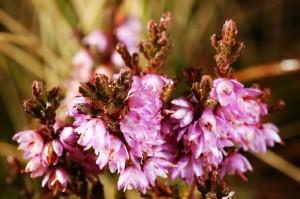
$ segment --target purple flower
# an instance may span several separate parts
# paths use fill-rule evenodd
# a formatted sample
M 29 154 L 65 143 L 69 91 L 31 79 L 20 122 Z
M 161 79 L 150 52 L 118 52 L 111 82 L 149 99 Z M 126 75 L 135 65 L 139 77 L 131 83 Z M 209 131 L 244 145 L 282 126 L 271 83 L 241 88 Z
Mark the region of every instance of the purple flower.
M 78 126 L 75 130 L 80 136 L 78 140 L 78 144 L 85 147 L 84 150 L 88 150 L 92 147 L 96 152 L 102 150 L 105 144 L 105 140 L 107 140 L 108 133 L 104 124 L 102 120 L 98 118 L 94 118 L 83 122 L 82 122 L 80 126 Z
M 124 43 L 128 50 L 130 54 L 132 54 L 138 52 L 138 48 L 139 36 L 142 30 L 140 21 L 137 18 L 133 17 L 128 17 L 124 22 L 115 29 L 115 31 L 117 38 L 120 42 Z M 124 66 L 124 62 L 122 58 L 119 53 L 115 51 L 112 55 L 111 58 L 112 63 L 119 67 Z
M 61 141 L 56 140 L 52 140 L 45 144 L 45 145 L 43 149 L 42 154 L 41 153 L 43 163 L 48 166 L 52 165 L 56 165 L 57 164 L 60 157 L 62 156 L 63 152 L 63 145 L 59 142 Z
M 234 106 L 236 103 L 238 95 L 240 95 L 244 86 L 236 80 L 231 79 L 219 78 L 215 80 L 214 79 L 213 87 L 210 93 L 210 96 L 214 99 L 220 102 L 221 106 L 228 106 L 226 105 Z
M 169 168 L 173 166 L 174 167 L 170 162 L 160 158 L 151 158 L 147 160 L 148 161 L 144 164 L 144 168 L 143 169 L 146 176 L 151 186 L 155 186 L 155 181 L 158 175 L 159 176 L 163 178 L 167 178 L 167 176 Z
M 149 185 L 148 179 L 147 178 L 145 174 L 139 169 L 133 166 L 129 166 L 131 167 L 127 167 L 123 173 L 121 173 L 118 182 L 118 189 L 121 190 L 125 191 L 127 190 L 136 189 L 143 193 L 146 193 L 146 190 Z
M 188 141 L 192 142 L 191 149 L 195 158 L 197 158 L 201 155 L 205 155 L 208 163 L 214 165 L 218 165 L 222 161 L 223 155 L 223 148 L 228 147 L 234 144 L 228 140 L 227 137 L 226 127 L 224 123 L 217 117 L 213 113 L 211 108 L 205 108 L 199 120 L 193 123 L 190 127 L 188 133 Z
M 101 52 L 105 51 L 109 44 L 108 43 L 108 39 L 104 33 L 102 31 L 98 30 L 91 33 L 83 39 L 83 43 L 90 46 L 95 48 L 100 52 Z
M 193 181 L 195 176 L 198 177 L 203 175 L 204 174 L 204 170 L 203 166 L 204 164 L 201 158 L 196 159 L 192 157 L 190 156 L 192 155 L 183 155 L 180 160 L 176 163 L 176 167 L 175 168 L 171 170 L 171 178 L 174 179 L 177 177 L 179 177 L 186 180 L 187 182 L 191 184 Z
M 119 173 L 123 171 L 125 167 L 126 160 L 130 158 L 129 157 L 127 150 L 125 146 L 119 139 L 114 136 L 109 136 L 109 142 L 107 142 L 103 149 L 99 151 L 99 154 L 96 162 L 99 166 L 100 169 L 103 169 L 108 163 L 109 165 L 110 171 L 113 172 L 117 171 Z
M 73 146 L 77 141 L 77 137 L 76 132 L 75 132 L 73 127 L 64 127 L 60 134 L 60 140 L 64 145 L 68 145 Z
M 27 164 L 25 168 L 25 172 L 27 173 L 30 172 L 31 174 L 30 173 L 31 178 L 34 178 L 39 177 L 45 174 L 45 173 L 47 169 L 48 168 L 43 165 L 45 164 L 42 164 L 41 156 L 37 155 L 37 156 L 31 158 Z
M 42 184 L 43 188 L 46 184 L 48 184 L 48 188 L 52 190 L 59 191 L 57 190 L 64 192 L 67 188 L 69 177 L 68 173 L 62 168 L 53 168 L 55 169 L 50 169 L 46 174 L 42 182 Z
M 93 60 L 92 58 L 86 50 L 80 50 L 74 57 L 72 61 L 73 67 L 74 65 L 73 78 L 77 79 L 76 80 L 76 82 L 85 81 L 86 81 L 89 79 L 92 72 L 93 66 Z
M 223 178 L 226 174 L 228 175 L 232 175 L 236 174 L 240 175 L 243 179 L 246 179 L 243 173 L 249 170 L 250 171 L 252 171 L 252 167 L 246 157 L 245 157 L 238 153 L 233 153 L 230 155 L 223 161 L 221 169 L 221 175 Z
M 181 128 L 185 127 L 190 124 L 193 120 L 194 111 L 193 110 L 192 104 L 185 99 L 183 98 L 179 98 L 171 101 L 172 105 L 173 105 L 171 110 L 167 111 L 170 115 L 171 118 L 179 121 L 179 127 Z
M 27 159 L 35 157 L 35 156 L 40 154 L 43 149 L 44 145 L 44 142 L 42 137 L 38 132 L 31 130 L 23 130 L 25 131 L 21 131 L 13 136 L 13 140 L 17 141 L 19 144 L 18 150 L 19 149 L 20 149 L 24 151 L 24 158 Z
M 82 104 L 86 104 L 87 102 L 87 101 L 84 97 L 80 96 L 76 96 L 78 97 L 74 97 L 71 102 L 72 107 L 67 113 L 67 115 L 74 118 L 76 120 L 73 123 L 73 125 L 78 126 L 82 124 L 87 122 L 91 117 L 89 115 L 85 115 L 78 112 L 78 106 Z
M 238 119 L 241 121 L 243 121 L 248 124 L 256 124 L 260 122 L 262 116 L 264 116 L 268 114 L 266 104 L 259 102 L 258 100 L 246 98 L 241 98 L 237 100 L 238 110 Z
M 265 123 L 267 124 L 263 124 L 261 131 L 262 131 L 262 135 L 264 136 L 264 140 L 267 146 L 273 147 L 274 145 L 274 143 L 282 143 L 282 141 L 279 135 L 278 134 L 279 130 L 274 124 L 270 123 Z
M 119 40 L 126 45 L 130 53 L 137 52 L 138 50 L 139 35 L 140 35 L 142 28 L 141 23 L 139 19 L 135 17 L 128 17 L 121 25 L 116 28 L 116 35 Z
M 161 76 L 152 74 L 139 77 L 134 75 L 132 86 L 129 92 L 128 103 L 130 112 L 126 114 L 120 123 L 120 128 L 123 133 L 125 138 L 127 142 L 132 148 L 132 153 L 136 156 L 141 158 L 143 155 L 143 153 L 148 154 L 153 154 L 154 148 L 164 143 L 163 138 L 160 131 L 161 129 L 161 122 L 162 118 L 161 111 L 162 103 L 160 99 L 160 95 L 165 84 L 167 83 L 171 83 L 171 81 Z

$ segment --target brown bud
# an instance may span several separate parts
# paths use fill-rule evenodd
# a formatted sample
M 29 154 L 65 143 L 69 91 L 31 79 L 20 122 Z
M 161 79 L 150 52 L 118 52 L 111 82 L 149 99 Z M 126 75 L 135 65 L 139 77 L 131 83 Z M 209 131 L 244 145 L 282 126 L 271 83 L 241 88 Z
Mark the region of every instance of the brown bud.
M 160 19 L 160 27 L 166 29 L 168 28 L 171 23 L 172 18 L 171 13 L 172 12 L 165 12 Z
M 46 94 L 45 91 L 45 87 L 43 83 L 39 81 L 34 81 L 32 85 L 32 93 L 33 97 L 37 98 L 41 98 L 40 97 L 45 95 Z
M 208 75 L 203 75 L 201 80 L 200 83 L 198 82 L 193 83 L 192 87 L 192 91 L 193 93 L 200 103 L 201 103 L 205 102 L 209 95 L 211 89 L 213 85 L 213 81 L 211 77 Z
M 238 31 L 235 22 L 232 20 L 227 20 L 223 26 L 222 32 L 222 36 L 220 37 L 219 37 L 214 34 L 211 38 L 211 42 L 212 46 L 216 49 L 216 53 L 215 58 L 217 66 L 217 75 L 224 77 L 231 77 L 233 69 L 229 66 L 240 56 L 242 51 L 245 47 L 244 43 L 236 40 L 237 35 Z
M 163 90 L 160 97 L 161 99 L 164 103 L 168 102 L 171 97 L 172 94 L 174 89 L 174 84 L 166 84 L 165 86 L 164 84 Z
M 118 43 L 116 46 L 116 49 L 119 54 L 120 54 L 126 65 L 126 66 L 131 68 L 132 66 L 132 57 L 129 52 L 126 46 L 122 43 Z

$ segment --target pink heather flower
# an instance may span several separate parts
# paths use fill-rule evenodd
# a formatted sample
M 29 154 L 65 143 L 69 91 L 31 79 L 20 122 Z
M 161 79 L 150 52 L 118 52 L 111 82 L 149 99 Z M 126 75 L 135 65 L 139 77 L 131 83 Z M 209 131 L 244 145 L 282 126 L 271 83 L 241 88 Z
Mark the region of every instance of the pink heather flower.
M 155 146 L 161 145 L 164 143 L 163 138 L 160 131 L 161 129 L 161 122 L 162 118 L 161 111 L 162 103 L 160 100 L 160 95 L 165 84 L 172 81 L 161 76 L 152 74 L 150 75 L 145 75 L 141 77 L 134 76 L 132 86 L 129 92 L 128 103 L 130 111 L 120 122 L 120 127 L 128 144 L 132 147 L 132 151 L 134 155 L 141 158 L 143 156 L 143 152 L 147 154 L 152 154 Z
M 146 190 L 149 185 L 149 183 L 145 174 L 139 169 L 133 166 L 129 166 L 131 167 L 127 167 L 123 173 L 121 173 L 118 181 L 118 189 L 121 190 L 125 191 L 127 190 L 136 189 L 143 193 L 146 193 Z
M 100 52 L 101 52 L 105 51 L 108 46 L 108 39 L 107 37 L 102 31 L 98 30 L 91 33 L 83 39 L 83 43 L 90 46 L 95 48 Z
M 275 143 L 281 143 L 282 141 L 279 135 L 278 134 L 279 130 L 274 124 L 270 123 L 265 123 L 267 124 L 263 124 L 261 131 L 262 131 L 262 136 L 264 136 L 264 140 L 267 146 L 273 147 Z
M 75 120 L 72 125 L 79 126 L 82 124 L 87 122 L 90 118 L 90 116 L 89 115 L 85 115 L 78 112 L 78 106 L 81 104 L 86 104 L 87 102 L 87 101 L 84 97 L 80 96 L 76 96 L 78 97 L 74 97 L 71 102 L 72 107 L 67 113 L 67 115 L 74 118 Z
M 210 93 L 210 96 L 214 99 L 220 102 L 221 106 L 226 106 L 228 105 L 233 106 L 236 104 L 238 95 L 240 95 L 244 86 L 239 82 L 237 80 L 221 78 L 219 78 L 213 81 L 213 87 Z
M 18 150 L 19 149 L 20 149 L 24 151 L 24 159 L 27 159 L 35 157 L 35 156 L 40 154 L 43 148 L 44 144 L 43 138 L 42 137 L 38 132 L 31 130 L 23 130 L 25 131 L 21 131 L 13 136 L 13 140 L 17 141 L 19 144 Z
M 45 167 L 42 163 L 41 156 L 37 155 L 37 156 L 31 158 L 27 164 L 25 168 L 25 172 L 28 173 L 30 172 L 31 174 L 30 173 L 31 178 L 34 178 L 39 177 L 45 174 L 45 173 L 47 169 L 47 167 Z
M 64 144 L 62 145 L 67 145 L 74 146 L 72 145 L 76 144 L 77 140 L 77 136 L 76 132 L 75 132 L 73 127 L 64 127 L 60 134 L 60 141 Z
M 194 112 L 193 109 L 192 104 L 183 98 L 179 98 L 171 101 L 172 105 L 172 109 L 167 113 L 171 113 L 170 116 L 171 118 L 179 121 L 179 127 L 181 128 L 185 127 L 190 124 L 193 120 L 193 116 Z
M 143 169 L 146 176 L 151 186 L 155 186 L 155 181 L 158 175 L 159 176 L 163 178 L 167 178 L 168 173 L 168 169 L 172 166 L 170 163 L 170 162 L 160 158 L 151 158 L 146 161 L 146 162 Z
M 119 40 L 126 45 L 129 50 L 130 53 L 137 52 L 138 52 L 138 48 L 139 36 L 142 30 L 142 28 L 141 23 L 139 19 L 135 17 L 128 17 L 121 25 L 116 28 L 116 35 Z
M 223 155 L 222 155 L 224 147 L 232 146 L 233 145 L 227 138 L 226 126 L 223 124 L 221 120 L 214 115 L 211 108 L 205 108 L 199 120 L 193 123 L 190 127 L 188 133 L 188 138 L 192 143 L 191 149 L 195 158 L 198 158 L 201 154 L 205 154 L 210 164 L 218 165 L 222 161 Z
M 62 168 L 56 168 L 48 170 L 42 182 L 42 184 L 43 188 L 46 184 L 48 184 L 48 188 L 52 190 L 59 190 L 63 192 L 67 189 L 67 188 L 69 177 L 68 173 Z
M 116 171 L 119 173 L 123 171 L 125 167 L 126 160 L 130 158 L 129 157 L 127 150 L 125 146 L 119 139 L 114 136 L 110 135 L 110 136 L 106 138 L 110 140 L 106 143 L 106 144 L 102 150 L 99 150 L 99 154 L 96 162 L 99 166 L 100 169 L 103 169 L 108 163 L 111 172 L 115 172 Z
M 260 122 L 262 116 L 264 116 L 268 113 L 266 104 L 259 102 L 258 100 L 246 98 L 241 98 L 237 100 L 238 110 L 238 116 L 241 121 L 243 121 L 248 124 L 256 124 Z
M 245 157 L 238 153 L 234 153 L 230 155 L 223 161 L 221 169 L 221 177 L 223 177 L 226 175 L 232 175 L 236 174 L 240 175 L 243 179 L 246 179 L 243 173 L 249 170 L 250 171 L 252 171 L 252 167 L 246 157 Z
M 72 63 L 74 67 L 73 76 L 76 80 L 76 82 L 85 81 L 86 81 L 89 79 L 92 72 L 93 66 L 94 65 L 92 57 L 91 57 L 87 51 L 83 49 L 84 50 L 80 50 L 74 57 Z
M 43 163 L 47 166 L 54 165 L 56 165 L 57 164 L 60 157 L 62 156 L 63 152 L 63 145 L 59 142 L 61 141 L 56 140 L 52 140 L 45 144 L 45 145 L 43 149 L 42 154 L 41 153 Z
M 160 128 L 159 124 L 154 124 L 151 122 L 146 121 L 141 119 L 141 116 L 134 112 L 129 112 L 121 122 L 120 127 L 129 146 L 133 148 L 131 150 L 136 156 L 141 157 L 143 156 L 143 152 L 148 154 L 152 154 L 153 152 L 153 146 L 155 146 L 160 145 L 164 143 L 163 139 L 160 135 L 159 133 Z
M 80 136 L 78 140 L 78 144 L 85 147 L 84 150 L 87 150 L 92 147 L 95 151 L 101 151 L 103 148 L 107 139 L 107 137 L 108 133 L 104 124 L 102 120 L 98 118 L 94 118 L 87 121 L 81 123 L 75 130 Z
M 187 154 L 187 155 L 182 156 L 180 160 L 176 163 L 176 167 L 175 168 L 171 170 L 171 178 L 174 179 L 177 177 L 179 177 L 186 180 L 187 182 L 191 184 L 193 181 L 195 176 L 198 177 L 203 175 L 204 173 L 204 164 L 201 158 L 196 159 L 192 157 L 193 156 Z
M 133 17 L 128 17 L 122 24 L 115 29 L 115 33 L 117 37 L 117 38 L 120 42 L 124 43 L 128 50 L 130 54 L 132 54 L 138 52 L 138 48 L 139 36 L 141 32 L 142 29 L 140 21 L 137 18 Z M 122 58 L 119 53 L 115 51 L 112 55 L 111 58 L 112 63 L 119 67 L 124 66 L 124 62 Z

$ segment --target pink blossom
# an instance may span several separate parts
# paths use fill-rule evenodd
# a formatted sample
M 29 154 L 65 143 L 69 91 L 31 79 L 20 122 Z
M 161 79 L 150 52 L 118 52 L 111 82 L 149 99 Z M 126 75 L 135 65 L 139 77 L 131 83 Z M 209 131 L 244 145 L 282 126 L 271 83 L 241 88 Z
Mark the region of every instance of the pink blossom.
M 35 156 L 40 154 L 43 149 L 44 145 L 44 142 L 42 137 L 38 132 L 31 130 L 23 130 L 25 131 L 21 131 L 13 136 L 13 140 L 17 141 L 19 144 L 18 150 L 19 149 L 20 149 L 24 151 L 24 158 L 27 159 L 35 157 Z
M 106 136 L 107 138 L 108 133 L 104 124 L 102 120 L 98 118 L 94 118 L 89 120 L 82 123 L 75 130 L 79 135 L 78 144 L 85 147 L 84 150 L 88 150 L 92 147 L 93 149 L 97 151 L 101 151 L 103 148 L 105 144 Z
M 127 167 L 123 173 L 121 173 L 118 182 L 118 189 L 121 190 L 125 191 L 126 190 L 136 189 L 143 193 L 146 193 L 146 190 L 149 185 L 148 179 L 147 178 L 145 174 L 139 169 L 133 166 L 129 166 L 131 167 Z
M 60 134 L 60 140 L 64 145 L 68 145 L 73 146 L 77 141 L 77 136 L 76 132 L 75 132 L 73 127 L 64 127 Z
M 203 159 L 196 159 L 187 154 L 187 155 L 182 156 L 180 160 L 176 163 L 176 167 L 175 168 L 171 170 L 171 178 L 174 179 L 177 177 L 179 177 L 186 180 L 187 182 L 191 184 L 193 181 L 195 176 L 198 177 L 203 175 L 204 173 L 204 164 L 202 160 Z
M 130 54 L 137 53 L 138 51 L 139 36 L 142 30 L 140 21 L 137 18 L 133 17 L 129 17 L 115 29 L 115 31 L 117 38 L 120 42 L 124 43 L 128 50 Z M 122 58 L 119 53 L 115 51 L 112 55 L 111 58 L 112 63 L 119 67 L 124 66 L 124 62 Z
M 174 167 L 169 161 L 159 158 L 149 158 L 145 164 L 143 169 L 146 176 L 151 186 L 155 186 L 155 181 L 158 176 L 163 178 L 167 178 L 169 168 Z
M 119 139 L 114 136 L 109 136 L 109 142 L 107 142 L 103 149 L 99 151 L 99 154 L 96 162 L 99 166 L 100 169 L 103 169 L 108 163 L 109 165 L 110 171 L 113 172 L 117 171 L 119 173 L 123 171 L 125 167 L 126 160 L 130 158 L 129 157 L 127 150 L 125 146 Z
M 25 168 L 25 172 L 30 172 L 31 174 L 30 173 L 31 178 L 34 178 L 39 177 L 45 174 L 45 173 L 47 169 L 47 167 L 42 164 L 41 156 L 37 155 L 37 156 L 31 158 L 27 164 Z
M 214 79 L 213 88 L 210 93 L 210 96 L 214 99 L 220 102 L 221 106 L 228 106 L 226 105 L 234 106 L 236 103 L 238 95 L 240 95 L 244 86 L 239 82 L 237 80 L 231 79 L 219 78 L 215 80 Z
M 101 52 L 105 51 L 109 44 L 108 43 L 108 39 L 106 35 L 100 30 L 97 30 L 91 33 L 83 39 L 83 43 L 92 47 L 96 48 L 99 52 Z
M 141 32 L 142 28 L 141 23 L 139 19 L 135 17 L 128 17 L 123 23 L 116 28 L 116 35 L 118 39 L 126 45 L 129 50 L 130 53 L 137 52 L 138 52 L 138 48 L 139 36 Z
M 179 98 L 171 101 L 172 105 L 172 109 L 167 112 L 171 114 L 170 115 L 171 118 L 179 121 L 179 127 L 181 128 L 185 127 L 191 123 L 193 119 L 194 110 L 193 109 L 192 104 L 185 99 L 183 98 Z
M 230 155 L 223 161 L 221 171 L 221 176 L 223 177 L 227 174 L 231 175 L 238 174 L 244 178 L 243 173 L 249 170 L 250 171 L 252 171 L 252 167 L 249 162 L 245 157 L 238 153 L 233 153 Z
M 76 80 L 76 82 L 85 81 L 86 81 L 89 79 L 92 72 L 93 66 L 93 60 L 92 58 L 87 51 L 83 49 L 84 50 L 80 50 L 74 57 L 72 61 L 73 67 L 74 65 L 73 78 L 77 79 Z
M 46 184 L 48 184 L 48 188 L 52 190 L 58 190 L 63 192 L 66 191 L 68 183 L 69 177 L 68 173 L 62 168 L 53 168 L 55 169 L 50 169 L 46 174 L 42 182 L 42 184 L 43 188 Z
M 267 146 L 273 147 L 275 143 L 282 143 L 282 141 L 279 135 L 278 134 L 279 130 L 274 124 L 270 123 L 264 123 L 261 130 L 262 132 L 263 137 L 264 135 L 264 140 Z

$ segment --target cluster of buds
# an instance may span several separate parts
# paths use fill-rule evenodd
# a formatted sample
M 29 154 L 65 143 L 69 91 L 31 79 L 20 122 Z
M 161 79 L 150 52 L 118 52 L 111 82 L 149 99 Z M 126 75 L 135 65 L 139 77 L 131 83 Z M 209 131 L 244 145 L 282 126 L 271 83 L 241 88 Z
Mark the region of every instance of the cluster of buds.
M 75 120 L 72 124 L 61 124 L 55 120 L 55 112 L 59 104 L 59 95 L 58 88 L 47 91 L 41 83 L 33 83 L 33 100 L 26 100 L 25 109 L 32 117 L 40 119 L 41 127 L 37 130 L 26 130 L 15 135 L 13 139 L 20 143 L 19 148 L 24 151 L 24 158 L 29 160 L 25 170 L 35 177 L 44 175 L 43 186 L 48 184 L 48 188 L 56 192 L 69 190 L 79 194 L 87 190 L 86 179 L 93 184 L 92 193 L 98 193 L 103 199 L 103 189 L 96 175 L 105 169 L 118 174 L 118 189 L 123 191 L 134 189 L 139 191 L 146 197 L 181 197 L 178 189 L 162 182 L 157 178 L 183 179 L 201 192 L 203 198 L 231 198 L 233 194 L 227 186 L 224 179 L 226 175 L 236 174 L 246 179 L 244 173 L 253 169 L 243 153 L 249 151 L 256 153 L 264 152 L 276 143 L 281 143 L 277 127 L 271 123 L 264 123 L 264 117 L 268 115 L 267 97 L 269 93 L 267 89 L 262 90 L 257 87 L 247 88 L 233 77 L 231 64 L 238 58 L 244 46 L 241 42 L 236 41 L 237 29 L 233 20 L 226 21 L 221 37 L 213 35 L 212 42 L 217 51 L 216 58 L 217 79 L 213 79 L 210 75 L 201 75 L 197 70 L 191 69 L 186 74 L 190 79 L 191 86 L 189 94 L 175 99 L 171 99 L 175 82 L 159 72 L 166 63 L 167 56 L 172 45 L 167 31 L 171 18 L 170 13 L 165 13 L 158 22 L 150 21 L 148 25 L 148 38 L 139 45 L 141 52 L 149 62 L 146 67 L 140 66 L 137 53 L 130 50 L 130 44 L 135 44 L 136 35 L 132 35 L 127 29 L 117 30 L 116 35 L 119 40 L 128 40 L 128 42 L 110 44 L 104 33 L 97 31 L 82 40 L 88 45 L 76 59 L 81 64 L 94 65 L 91 52 L 94 48 L 100 55 L 105 57 L 108 51 L 113 52 L 107 46 L 116 45 L 116 51 L 123 60 L 118 73 L 88 72 L 89 79 L 79 84 L 79 95 L 74 96 L 67 114 Z M 78 58 L 88 58 L 89 61 L 83 61 Z

